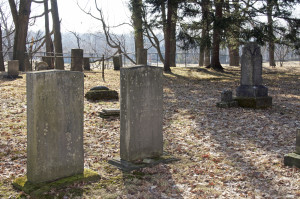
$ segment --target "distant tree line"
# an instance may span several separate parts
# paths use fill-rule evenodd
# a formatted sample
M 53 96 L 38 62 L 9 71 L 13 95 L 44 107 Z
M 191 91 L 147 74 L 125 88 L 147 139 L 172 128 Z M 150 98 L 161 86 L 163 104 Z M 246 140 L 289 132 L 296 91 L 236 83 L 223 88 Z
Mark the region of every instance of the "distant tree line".
M 231 66 L 239 65 L 239 48 L 246 42 L 255 41 L 262 45 L 268 45 L 269 61 L 270 66 L 275 66 L 276 46 L 281 46 L 281 49 L 292 49 L 299 52 L 300 46 L 300 19 L 293 17 L 292 12 L 294 6 L 300 3 L 300 0 L 191 0 L 128 0 L 128 6 L 131 12 L 131 21 L 129 25 L 133 27 L 134 48 L 135 54 L 139 48 L 155 49 L 161 62 L 164 63 L 164 72 L 171 72 L 171 67 L 176 67 L 176 52 L 179 48 L 183 50 L 199 50 L 199 65 L 222 71 L 223 67 L 220 62 L 220 48 L 228 48 Z M 47 58 L 47 62 L 52 68 L 64 69 L 62 38 L 60 27 L 60 20 L 58 10 L 57 0 L 8 0 L 8 4 L 2 0 L 0 4 L 1 17 L 0 21 L 1 27 L 0 34 L 1 38 L 0 45 L 0 70 L 4 71 L 3 56 L 7 56 L 7 50 L 13 49 L 13 59 L 20 61 L 20 71 L 31 70 L 29 60 L 31 55 L 44 48 L 48 56 L 56 56 L 55 60 Z M 83 12 L 98 20 L 102 27 L 102 32 L 89 36 L 85 35 L 84 42 L 91 42 L 90 49 L 95 52 L 99 49 L 97 45 L 98 37 L 105 41 L 105 52 L 111 55 L 122 54 L 134 64 L 137 62 L 129 56 L 125 36 L 114 34 L 104 18 L 102 8 L 94 1 L 97 13 L 92 13 L 80 7 L 79 2 L 77 3 Z M 30 25 L 34 24 L 36 19 L 41 17 L 45 20 L 45 29 L 32 35 L 28 29 Z M 31 16 L 31 4 L 39 4 L 44 6 L 44 12 L 36 16 Z M 84 46 L 82 36 L 75 31 L 68 31 L 76 39 L 77 47 Z M 48 24 L 51 18 L 53 23 L 52 31 Z M 287 51 L 281 52 L 277 56 L 284 56 Z M 14 24 L 9 24 L 8 20 L 10 16 Z

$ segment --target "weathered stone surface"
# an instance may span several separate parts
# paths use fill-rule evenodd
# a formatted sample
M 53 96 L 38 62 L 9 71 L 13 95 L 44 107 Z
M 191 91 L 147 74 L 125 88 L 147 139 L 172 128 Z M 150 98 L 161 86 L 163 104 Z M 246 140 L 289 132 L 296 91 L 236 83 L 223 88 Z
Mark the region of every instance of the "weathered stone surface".
M 90 89 L 91 90 L 109 90 L 109 88 L 104 86 L 97 86 Z
M 90 67 L 90 62 L 89 58 L 83 58 L 83 64 L 84 70 L 90 71 L 91 70 Z
M 260 109 L 267 108 L 271 106 L 272 106 L 272 97 L 268 96 L 266 97 L 236 97 L 234 100 L 238 102 L 238 106 L 246 108 L 251 108 Z
M 116 55 L 118 56 L 114 56 L 113 59 L 114 70 L 120 70 L 120 69 L 122 66 L 122 55 Z
M 136 67 L 122 68 L 120 77 L 121 87 L 120 110 L 121 110 L 120 143 L 120 155 L 122 160 L 130 161 L 134 161 L 146 158 L 151 158 L 160 156 L 163 152 L 163 137 L 162 132 L 163 110 L 162 103 L 163 105 L 163 77 L 162 68 L 149 66 L 134 66 Z
M 296 153 L 300 155 L 300 129 L 297 129 L 296 140 Z
M 272 98 L 268 96 L 268 88 L 262 85 L 262 57 L 261 53 L 260 48 L 255 42 L 251 42 L 246 44 L 243 49 L 243 53 L 241 59 L 241 85 L 236 89 L 236 93 L 237 99 L 239 106 L 251 108 L 266 108 L 272 106 Z
M 290 154 L 286 154 L 284 157 L 284 165 L 289 166 L 294 166 L 298 168 L 300 168 L 300 154 L 294 153 L 288 153 Z
M 13 61 L 8 61 L 8 70 L 7 75 L 10 76 L 15 77 L 13 76 L 18 76 L 19 74 L 19 61 L 17 60 L 11 60 Z
M 237 107 L 238 106 L 238 102 L 236 101 L 231 101 L 227 102 L 218 102 L 216 105 L 217 107 L 222 108 L 226 108 Z
M 88 91 L 85 95 L 85 97 L 89 100 L 115 100 L 119 99 L 118 96 L 118 95 L 117 91 L 111 90 L 92 90 Z
M 36 71 L 47 70 L 49 69 L 48 64 L 46 62 L 42 61 L 43 62 L 36 62 L 35 65 L 35 69 Z
M 50 181 L 65 177 L 83 173 L 84 160 L 83 151 L 83 96 L 84 92 L 83 81 L 83 73 L 79 72 L 56 70 L 47 70 L 49 71 L 27 73 L 27 163 L 27 177 L 29 182 L 37 183 Z
M 138 48 L 137 51 L 137 65 L 147 65 L 147 49 Z
M 100 117 L 103 118 L 118 117 L 120 116 L 120 109 L 103 109 L 99 114 Z
M 231 102 L 233 100 L 232 97 L 232 91 L 230 90 L 224 90 L 223 92 L 222 90 L 221 97 L 221 101 L 224 102 Z
M 74 71 L 78 71 L 82 72 L 83 70 L 83 50 L 81 49 L 71 49 L 71 69 L 69 70 Z

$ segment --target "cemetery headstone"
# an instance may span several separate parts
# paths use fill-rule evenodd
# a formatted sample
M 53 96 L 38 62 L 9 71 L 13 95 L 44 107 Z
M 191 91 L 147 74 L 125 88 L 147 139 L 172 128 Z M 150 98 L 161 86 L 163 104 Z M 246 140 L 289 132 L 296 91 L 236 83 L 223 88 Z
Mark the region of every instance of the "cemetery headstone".
M 122 66 L 122 55 L 117 55 L 113 57 L 113 60 L 114 70 L 120 70 L 120 69 Z
M 262 85 L 262 57 L 260 47 L 254 42 L 246 44 L 243 48 L 243 53 L 241 57 L 241 84 L 236 90 L 236 96 L 235 100 L 237 101 L 239 106 L 243 107 L 254 108 L 266 108 L 272 106 L 272 98 L 268 94 L 268 88 Z
M 284 158 L 284 164 L 287 166 L 294 166 L 298 168 L 300 168 L 300 129 L 297 130 L 296 139 L 296 149 L 294 153 L 290 153 L 285 155 Z
M 84 70 L 90 71 L 90 59 L 88 58 L 83 58 L 83 66 Z
M 35 69 L 36 71 L 47 70 L 49 69 L 48 64 L 46 62 L 42 61 L 43 62 L 36 62 L 35 65 Z
M 230 90 L 224 90 L 223 92 L 222 90 L 221 97 L 221 102 L 219 102 L 217 103 L 217 107 L 222 108 L 236 107 L 237 105 L 237 101 L 234 101 L 232 97 L 232 91 Z
M 27 99 L 27 178 L 29 182 L 34 183 L 46 182 L 83 173 L 84 167 L 83 136 L 83 110 L 84 78 L 83 73 L 71 71 L 53 70 L 38 72 L 31 72 L 26 75 Z
M 163 111 L 163 77 L 162 68 L 149 66 L 133 66 L 135 67 L 121 68 L 120 80 L 121 84 L 120 111 L 120 154 L 121 160 L 131 162 L 148 158 L 152 158 L 161 156 L 163 152 L 163 137 L 162 133 Z
M 81 49 L 71 49 L 71 69 L 69 70 L 74 71 L 78 71 L 82 72 L 83 70 L 83 50 Z
M 105 119 L 108 118 L 115 117 L 119 117 L 120 115 L 120 109 L 103 109 L 99 114 L 100 117 Z
M 137 65 L 147 65 L 147 49 L 138 48 L 137 51 Z
M 10 77 L 15 78 L 13 77 L 18 77 L 19 75 L 19 61 L 17 60 L 10 60 L 12 61 L 8 61 L 8 70 L 7 75 Z
M 95 101 L 96 100 L 117 100 L 119 99 L 118 94 L 118 92 L 114 90 L 110 90 L 110 89 L 104 86 L 98 86 L 91 88 L 85 95 L 85 97 L 89 100 Z

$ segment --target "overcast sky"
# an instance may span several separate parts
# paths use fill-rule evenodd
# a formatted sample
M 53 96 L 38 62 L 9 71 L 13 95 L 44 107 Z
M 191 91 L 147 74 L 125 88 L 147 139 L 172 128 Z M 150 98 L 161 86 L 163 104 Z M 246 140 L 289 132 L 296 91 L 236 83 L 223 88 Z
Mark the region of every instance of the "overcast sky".
M 101 31 L 102 29 L 101 23 L 81 11 L 77 4 L 77 0 L 58 0 L 59 16 L 61 20 L 61 32 L 75 31 L 81 33 L 90 32 Z M 98 6 L 102 8 L 104 16 L 106 20 L 110 26 L 114 26 L 122 23 L 130 21 L 130 13 L 128 9 L 127 2 L 129 0 L 97 0 Z M 95 8 L 95 0 L 78 0 L 80 6 L 88 11 L 90 10 L 96 17 L 100 16 Z M 33 4 L 31 16 L 38 14 L 43 12 L 43 5 Z M 40 29 L 44 31 L 44 19 L 42 18 L 37 21 L 35 26 L 31 29 L 36 30 Z M 115 30 L 116 32 L 121 33 L 127 33 L 133 30 L 128 26 L 124 26 Z

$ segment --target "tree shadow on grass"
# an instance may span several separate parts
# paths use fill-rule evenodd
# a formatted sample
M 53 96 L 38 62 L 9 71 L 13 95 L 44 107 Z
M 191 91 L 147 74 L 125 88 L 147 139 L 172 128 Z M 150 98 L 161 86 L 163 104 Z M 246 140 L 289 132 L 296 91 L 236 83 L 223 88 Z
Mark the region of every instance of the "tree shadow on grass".
M 195 114 L 191 119 L 197 124 L 194 128 L 194 132 L 205 132 L 217 145 L 216 149 L 219 154 L 223 154 L 229 162 L 231 162 L 233 168 L 240 173 L 240 176 L 247 176 L 247 182 L 250 186 L 250 190 L 259 190 L 262 194 L 277 195 L 284 194 L 272 183 L 272 178 L 268 177 L 267 168 L 262 170 L 262 166 L 267 165 L 269 163 L 255 164 L 255 160 L 249 159 L 248 153 L 255 153 L 260 150 L 260 154 L 265 153 L 265 157 L 257 160 L 263 160 L 263 158 L 271 158 L 269 164 L 276 165 L 281 163 L 272 163 L 272 158 L 282 158 L 284 153 L 288 152 L 291 147 L 287 144 L 292 143 L 294 136 L 291 130 L 295 127 L 290 126 L 290 133 L 283 133 L 279 130 L 271 130 L 282 127 L 285 123 L 279 118 L 282 118 L 287 121 L 290 116 L 280 116 L 283 109 L 276 109 L 256 110 L 239 108 L 225 109 L 216 108 L 212 100 L 208 101 L 204 98 L 216 98 L 218 89 L 222 87 L 233 87 L 234 82 L 220 83 L 213 83 L 207 80 L 206 85 L 196 84 L 197 80 L 190 81 L 188 77 L 180 79 L 185 81 L 179 83 L 185 85 L 185 92 L 178 92 L 172 84 L 179 84 L 173 77 L 165 76 L 166 80 L 165 87 L 172 92 L 172 96 L 164 97 L 172 103 L 171 98 L 176 99 L 176 105 L 170 107 L 172 108 L 184 110 L 189 114 Z M 289 89 L 292 85 L 287 84 L 281 92 L 290 93 L 297 93 L 294 88 Z M 169 110 L 164 117 L 170 118 L 179 111 Z M 271 114 L 278 114 L 278 119 L 270 122 Z M 196 109 L 202 106 L 208 107 L 202 110 L 198 110 L 202 115 L 197 115 Z M 194 102 L 189 101 L 189 99 L 199 99 L 199 106 Z M 286 103 L 292 103 L 293 99 L 288 98 Z M 281 78 L 275 80 L 280 83 Z M 293 117 L 299 115 L 295 112 Z M 210 90 L 209 86 L 214 86 Z M 253 146 L 250 148 L 244 146 Z M 234 180 L 233 184 L 237 184 Z M 176 77 L 179 75 L 173 75 Z M 242 180 L 240 183 L 244 183 Z
M 183 199 L 181 192 L 174 181 L 172 177 L 172 173 L 170 171 L 170 167 L 166 164 L 160 164 L 155 166 L 141 169 L 130 172 L 123 172 L 123 180 L 125 188 L 125 193 L 128 198 L 174 198 Z

